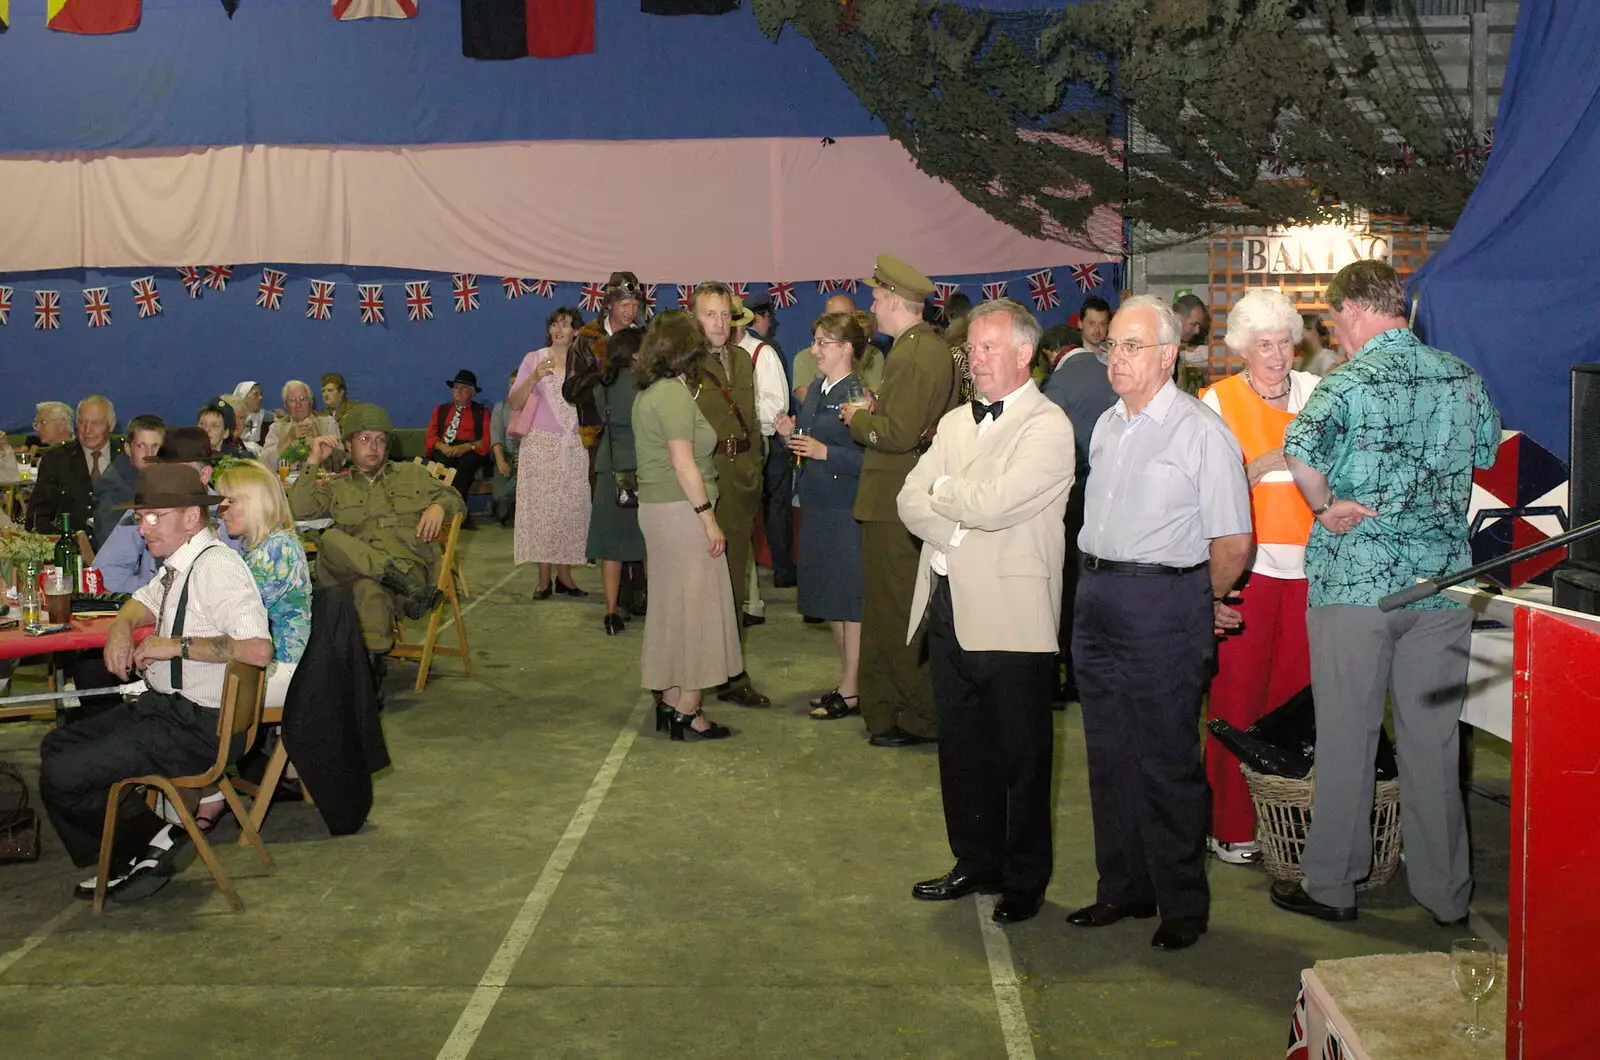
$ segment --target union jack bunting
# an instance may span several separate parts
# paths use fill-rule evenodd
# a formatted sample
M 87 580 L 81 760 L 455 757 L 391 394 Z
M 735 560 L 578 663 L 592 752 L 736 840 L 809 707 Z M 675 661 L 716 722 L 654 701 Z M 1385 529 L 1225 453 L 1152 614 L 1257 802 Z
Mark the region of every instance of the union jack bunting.
M 307 319 L 321 320 L 325 321 L 331 319 L 331 313 L 334 303 L 334 295 L 335 281 L 312 280 L 305 315 Z
M 255 302 L 257 306 L 271 310 L 279 310 L 281 306 L 281 299 L 285 291 L 286 274 L 280 270 L 263 269 Z
M 1481 134 L 1480 139 L 1480 144 L 1485 162 L 1492 153 L 1495 137 L 1494 130 L 1490 129 Z
M 358 295 L 361 320 L 363 324 L 380 324 L 385 323 L 383 291 L 381 284 L 358 284 Z
M 748 298 L 747 289 L 749 284 L 741 282 L 729 282 L 727 285 L 734 296 L 742 300 Z
M 9 323 L 9 315 L 11 308 L 14 288 L 7 286 L 0 286 L 0 325 L 5 325 Z
M 201 297 L 202 291 L 202 279 L 200 268 L 196 266 L 179 266 L 178 270 L 182 282 L 190 297 L 195 298 Z
M 102 327 L 109 326 L 111 322 L 111 308 L 108 297 L 108 288 L 103 286 L 83 289 L 83 295 L 88 326 L 93 327 Z
M 480 307 L 479 292 L 476 274 L 452 274 L 452 288 L 454 312 L 463 313 L 476 310 Z
M 795 284 L 786 282 L 773 282 L 768 285 L 768 296 L 775 308 L 788 308 L 796 304 Z
M 693 297 L 694 285 L 682 284 L 677 284 L 676 287 L 679 295 L 678 302 L 680 308 L 686 310 L 691 309 Z
M 855 294 L 858 281 L 852 277 L 846 279 L 831 279 L 819 281 L 818 286 L 819 293 L 826 293 L 840 291 Z
M 60 294 L 55 291 L 35 291 L 34 296 L 34 327 L 38 330 L 53 330 L 60 328 Z
M 518 277 L 504 277 L 501 281 L 507 300 L 515 299 L 532 291 L 531 281 Z
M 933 304 L 937 310 L 941 319 L 948 320 L 947 307 L 948 299 L 959 290 L 959 284 L 935 281 L 935 291 L 932 297 Z
M 1072 276 L 1082 293 L 1087 293 L 1100 285 L 1102 279 L 1095 264 L 1080 264 L 1072 268 Z
M 224 291 L 232 275 L 233 266 L 212 265 L 207 267 L 204 280 L 205 286 L 218 291 Z
M 1029 291 L 1038 312 L 1058 307 L 1060 303 L 1050 269 L 1044 269 L 1027 276 Z
M 404 286 L 406 299 L 408 321 L 419 322 L 432 319 L 433 313 L 430 280 L 406 282 Z
M 1481 165 L 1482 160 L 1479 153 L 1479 146 L 1472 137 L 1466 136 L 1457 142 L 1452 149 L 1452 154 L 1457 164 L 1464 169 L 1474 169 Z
M 598 312 L 604 302 L 605 287 L 602 283 L 592 282 L 583 285 L 580 290 L 580 308 L 587 312 Z
M 408 19 L 417 17 L 417 0 L 332 0 L 332 15 L 335 20 L 388 19 Z
M 1302 982 L 1292 1013 L 1290 1032 L 1284 1060 L 1310 1060 L 1308 1043 L 1306 1036 L 1306 1005 L 1304 987 Z
M 984 299 L 990 301 L 1004 299 L 1007 295 L 1008 280 L 982 283 L 982 290 Z
M 535 279 L 530 281 L 530 291 L 540 297 L 549 298 L 554 296 L 556 281 L 547 279 Z
M 163 312 L 154 275 L 130 281 L 139 319 L 148 319 Z
M 660 285 L 656 284 L 644 284 L 643 307 L 646 318 L 654 314 L 657 298 L 657 291 Z

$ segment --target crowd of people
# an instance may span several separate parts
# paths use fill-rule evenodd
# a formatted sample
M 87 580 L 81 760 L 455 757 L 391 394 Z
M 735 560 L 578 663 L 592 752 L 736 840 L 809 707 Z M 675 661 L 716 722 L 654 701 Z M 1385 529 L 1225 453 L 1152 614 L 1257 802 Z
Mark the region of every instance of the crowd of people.
M 839 679 L 809 704 L 816 721 L 861 717 L 871 747 L 936 745 L 952 869 L 911 889 L 923 901 L 999 892 L 994 919 L 1007 924 L 1036 916 L 1052 871 L 1053 707 L 1081 703 L 1098 877 L 1094 900 L 1067 917 L 1082 928 L 1160 916 L 1154 947 L 1186 949 L 1209 928 L 1206 856 L 1239 866 L 1259 861 L 1254 815 L 1236 758 L 1198 734 L 1202 712 L 1244 728 L 1310 685 L 1317 708 L 1318 807 L 1304 856 L 1305 883 L 1272 887 L 1279 908 L 1334 921 L 1356 917 L 1354 886 L 1370 868 L 1374 752 L 1387 698 L 1394 705 L 1411 891 L 1442 925 L 1460 923 L 1472 888 L 1456 763 L 1469 615 L 1440 598 L 1380 614 L 1381 596 L 1464 565 L 1471 472 L 1493 462 L 1500 420 L 1476 372 L 1410 333 L 1399 278 L 1383 263 L 1359 262 L 1338 273 L 1326 292 L 1337 353 L 1324 349 L 1325 328 L 1276 289 L 1253 290 L 1228 308 L 1224 343 L 1244 368 L 1209 385 L 1193 352 L 1208 343 L 1210 311 L 1196 298 L 1085 299 L 1074 327 L 1043 332 L 1030 311 L 1006 299 L 950 308 L 953 320 L 930 319 L 931 280 L 886 254 L 868 278 L 870 312 L 844 294 L 831 298 L 787 375 L 768 304 L 747 305 L 724 283 L 699 283 L 686 308 L 641 319 L 645 289 L 631 272 L 613 272 L 595 320 L 557 308 L 492 410 L 477 401 L 477 377 L 462 369 L 427 428 L 429 458 L 458 470 L 454 489 L 417 464 L 388 461 L 391 425 L 384 409 L 347 400 L 342 377 L 324 376 L 320 416 L 307 383 L 285 383 L 282 415 L 262 411 L 260 384 L 248 381 L 204 409 L 193 429 L 136 416 L 120 448 L 110 401 L 85 397 L 68 442 L 53 403 L 39 405 L 39 440 L 52 438 L 28 520 L 41 528 L 62 514 L 130 557 L 119 581 L 133 594 L 102 661 L 117 676 L 143 668 L 152 690 L 93 721 L 63 727 L 45 743 L 44 799 L 80 865 L 92 854 L 94 792 L 131 771 L 183 767 L 182 740 L 198 747 L 218 662 L 242 657 L 292 673 L 308 629 L 309 574 L 292 520 L 323 518 L 315 580 L 351 593 L 374 672 L 381 675 L 396 619 L 434 607 L 441 532 L 481 471 L 494 478 L 493 515 L 514 530 L 514 561 L 538 565 L 534 599 L 585 595 L 571 569 L 600 564 L 605 635 L 624 635 L 641 616 L 640 683 L 656 697 L 656 726 L 674 741 L 727 739 L 734 730 L 705 716 L 704 694 L 754 709 L 771 705 L 752 678 L 746 631 L 763 615 L 753 553 L 760 519 L 777 588 L 796 584 L 799 612 L 832 628 Z M 183 841 L 154 817 L 118 833 L 119 894 L 157 887 Z M 301 473 L 285 493 L 272 459 L 302 442 Z M 134 726 L 162 735 L 139 762 L 122 735 Z M 128 632 L 142 623 L 158 629 L 135 648 Z

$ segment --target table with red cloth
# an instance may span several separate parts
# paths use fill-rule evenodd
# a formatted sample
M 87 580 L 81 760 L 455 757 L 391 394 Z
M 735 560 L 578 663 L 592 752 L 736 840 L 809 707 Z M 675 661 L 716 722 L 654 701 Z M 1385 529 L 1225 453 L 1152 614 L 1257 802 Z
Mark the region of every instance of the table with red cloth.
M 0 631 L 0 659 L 15 659 L 33 656 L 103 648 L 116 615 L 99 616 L 74 616 L 71 623 L 72 629 L 42 636 L 27 636 L 20 627 Z M 0 719 L 30 716 L 46 712 L 54 713 L 54 706 L 43 704 L 23 705 L 0 707 Z M 134 628 L 134 640 L 141 641 L 155 629 L 151 624 Z

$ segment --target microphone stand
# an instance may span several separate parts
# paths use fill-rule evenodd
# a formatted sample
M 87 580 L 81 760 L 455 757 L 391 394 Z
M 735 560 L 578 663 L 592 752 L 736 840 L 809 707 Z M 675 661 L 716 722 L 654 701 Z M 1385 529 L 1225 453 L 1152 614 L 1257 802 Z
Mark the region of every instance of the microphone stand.
M 1434 595 L 1444 589 L 1470 580 L 1487 571 L 1526 559 L 1600 533 L 1600 519 L 1559 535 L 1433 580 L 1425 580 L 1405 589 L 1383 597 L 1377 605 L 1381 612 L 1389 612 Z

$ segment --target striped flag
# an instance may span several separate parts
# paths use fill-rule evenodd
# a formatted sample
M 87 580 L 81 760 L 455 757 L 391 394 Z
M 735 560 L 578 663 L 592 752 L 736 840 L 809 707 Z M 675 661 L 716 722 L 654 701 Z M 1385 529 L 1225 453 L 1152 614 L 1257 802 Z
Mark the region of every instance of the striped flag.
M 496 60 L 526 57 L 555 58 L 594 52 L 595 0 L 461 0 L 462 54 L 473 59 Z
M 50 29 L 63 32 L 92 35 L 118 33 L 138 27 L 141 17 L 141 0 L 47 0 L 47 24 Z

